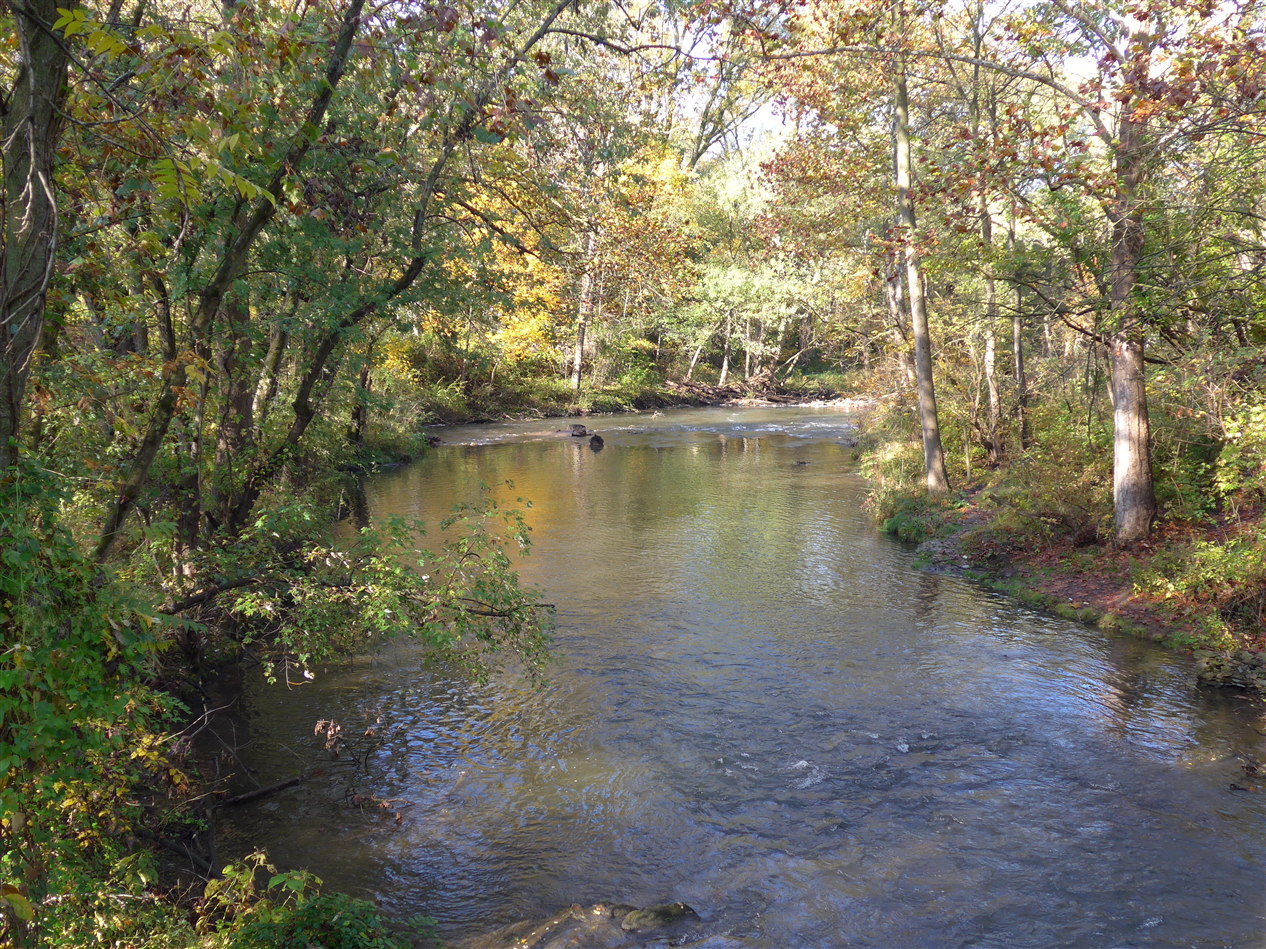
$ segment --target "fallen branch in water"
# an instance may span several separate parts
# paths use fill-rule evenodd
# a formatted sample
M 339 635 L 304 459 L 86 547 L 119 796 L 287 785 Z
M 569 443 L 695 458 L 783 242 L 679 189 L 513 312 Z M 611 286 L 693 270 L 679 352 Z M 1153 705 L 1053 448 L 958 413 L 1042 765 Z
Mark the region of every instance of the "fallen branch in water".
M 246 792 L 220 801 L 217 806 L 222 807 L 244 804 L 294 786 L 306 780 L 308 775 L 304 772 L 265 787 Z

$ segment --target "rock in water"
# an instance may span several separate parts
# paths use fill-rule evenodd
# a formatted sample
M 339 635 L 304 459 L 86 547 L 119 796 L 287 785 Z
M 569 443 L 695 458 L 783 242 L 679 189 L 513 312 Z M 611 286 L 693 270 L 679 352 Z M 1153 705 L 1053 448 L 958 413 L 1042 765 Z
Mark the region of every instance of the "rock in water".
M 637 933 L 655 929 L 664 928 L 685 920 L 696 920 L 701 919 L 694 910 L 682 901 L 669 904 L 654 905 L 628 913 L 621 922 L 621 927 L 624 931 Z
M 573 437 L 584 437 L 589 434 L 585 425 L 581 424 L 570 424 L 570 432 Z
M 638 907 L 629 904 L 601 902 L 593 905 L 589 911 L 594 915 L 615 920 L 621 920 L 629 914 L 638 911 Z
M 639 947 L 666 945 L 656 931 L 670 929 L 676 924 L 701 918 L 688 905 L 679 902 L 640 909 L 631 905 L 612 902 L 603 902 L 588 906 L 574 904 L 543 921 L 517 923 L 488 934 L 448 944 L 455 949 L 633 949 Z M 679 943 L 677 934 L 671 934 L 672 944 L 686 946 L 694 943 Z

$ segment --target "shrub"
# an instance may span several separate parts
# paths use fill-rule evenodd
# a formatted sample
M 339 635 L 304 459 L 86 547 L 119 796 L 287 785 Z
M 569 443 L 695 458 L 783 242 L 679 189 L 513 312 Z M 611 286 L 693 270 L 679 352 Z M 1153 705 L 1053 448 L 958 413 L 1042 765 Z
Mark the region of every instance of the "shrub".
M 5 630 L 0 671 L 0 943 L 74 945 L 98 944 L 114 931 L 128 931 L 140 917 L 163 913 L 144 892 L 153 878 L 144 860 L 129 853 L 129 842 L 144 805 L 184 790 L 188 779 L 164 758 L 162 738 L 154 731 L 173 708 L 144 684 L 159 643 L 153 607 L 104 574 L 80 552 L 58 517 L 64 494 L 51 475 L 26 462 L 8 471 L 0 489 L 0 626 Z
M 225 949 L 309 949 L 315 945 L 325 949 L 411 949 L 413 941 L 395 933 L 375 904 L 340 893 L 319 895 L 293 904 L 274 907 L 268 913 L 257 914 L 230 931 Z
M 882 523 L 882 529 L 904 541 L 915 543 L 921 543 L 930 539 L 947 536 L 954 532 L 955 526 L 946 516 L 953 502 L 925 497 L 907 497 L 897 502 L 893 511 Z

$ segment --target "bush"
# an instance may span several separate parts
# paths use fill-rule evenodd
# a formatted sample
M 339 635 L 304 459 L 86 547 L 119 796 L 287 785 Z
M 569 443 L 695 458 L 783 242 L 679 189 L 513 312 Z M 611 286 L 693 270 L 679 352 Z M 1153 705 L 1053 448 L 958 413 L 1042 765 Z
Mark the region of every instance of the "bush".
M 1204 636 L 1198 644 L 1220 648 L 1230 648 L 1240 641 L 1254 642 L 1259 646 L 1266 645 L 1263 622 L 1266 617 L 1266 540 L 1255 535 L 1223 541 L 1202 540 L 1158 556 L 1136 577 L 1136 586 L 1143 591 L 1169 601 L 1179 608 L 1202 615 L 1198 620 Z
M 894 510 L 882 523 L 882 529 L 904 541 L 915 543 L 921 543 L 927 540 L 947 536 L 955 531 L 955 524 L 946 516 L 953 506 L 953 502 L 925 497 L 907 497 L 896 502 Z
M 396 934 L 374 904 L 339 893 L 315 896 L 295 904 L 272 908 L 271 912 L 248 919 L 230 932 L 225 949 L 308 949 L 315 946 L 325 949 L 410 949 L 413 941 Z
M 111 933 L 134 931 L 139 919 L 162 914 L 145 892 L 154 877 L 143 859 L 128 852 L 143 806 L 182 794 L 188 779 L 162 754 L 163 740 L 155 731 L 172 709 L 145 684 L 159 643 L 153 607 L 104 574 L 80 552 L 58 517 L 65 496 L 52 475 L 26 463 L 9 470 L 0 488 L 0 627 L 5 630 L 0 660 L 0 944 L 92 945 L 109 942 Z

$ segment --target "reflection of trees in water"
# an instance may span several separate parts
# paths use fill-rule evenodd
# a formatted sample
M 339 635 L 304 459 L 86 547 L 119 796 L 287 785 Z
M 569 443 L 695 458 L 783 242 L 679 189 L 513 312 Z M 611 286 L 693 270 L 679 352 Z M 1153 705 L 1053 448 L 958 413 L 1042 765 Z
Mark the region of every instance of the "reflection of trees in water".
M 370 508 L 365 486 L 365 479 L 361 476 L 357 476 L 348 480 L 344 490 L 343 502 L 346 506 L 345 512 L 340 512 L 342 516 L 347 517 L 355 528 L 359 530 L 367 529 L 370 525 Z

